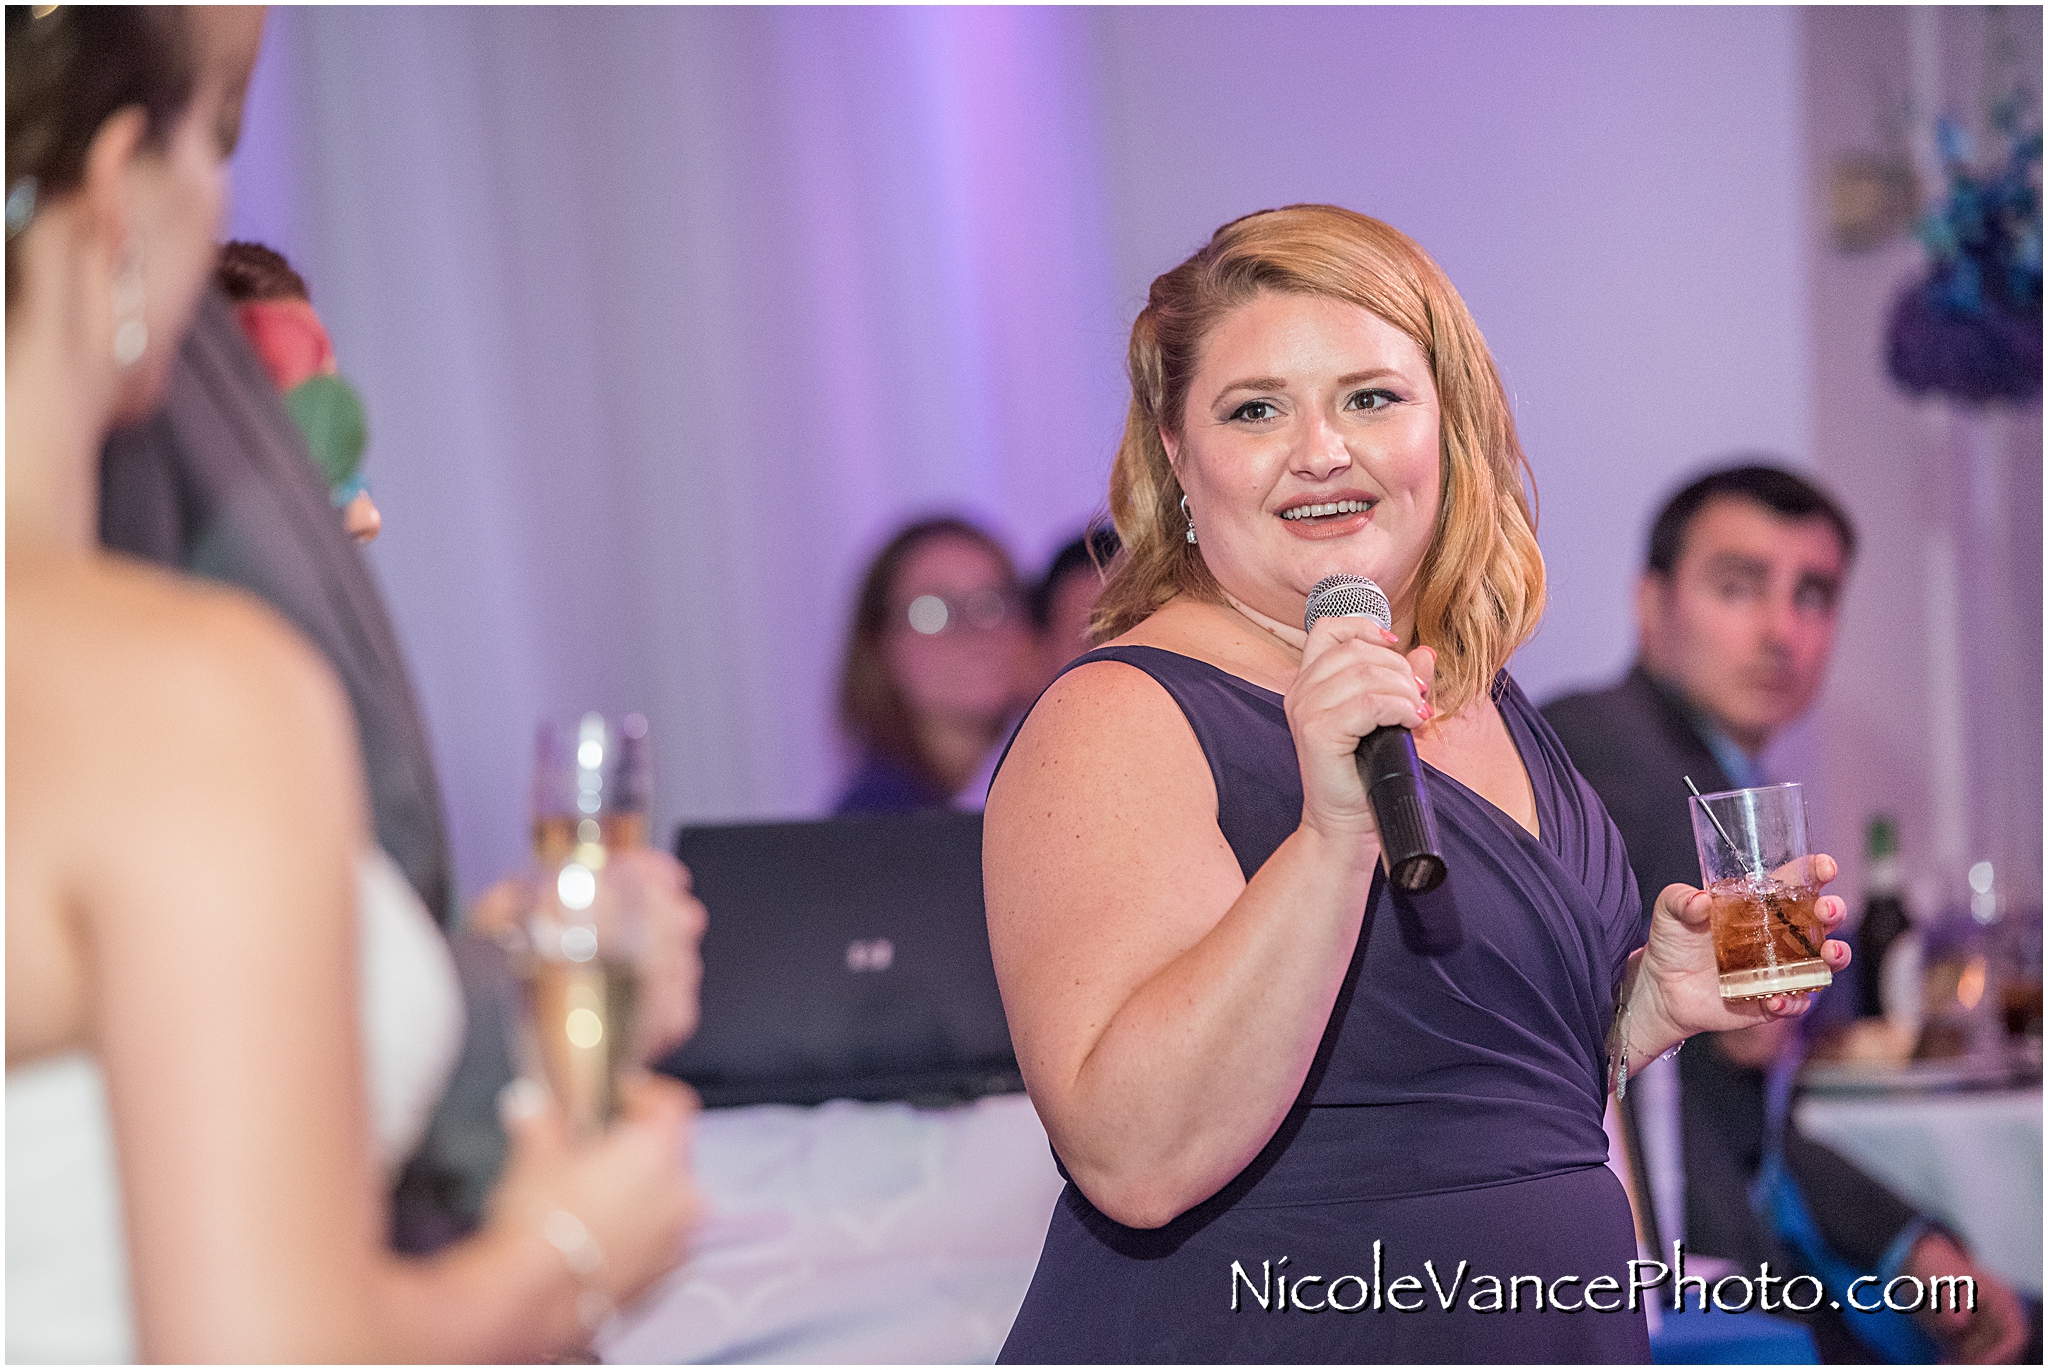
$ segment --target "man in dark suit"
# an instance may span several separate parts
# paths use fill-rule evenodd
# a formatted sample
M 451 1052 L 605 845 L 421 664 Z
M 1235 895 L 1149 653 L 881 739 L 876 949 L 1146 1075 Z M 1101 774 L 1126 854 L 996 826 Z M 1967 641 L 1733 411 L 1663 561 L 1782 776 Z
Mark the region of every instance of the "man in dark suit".
M 1625 678 L 1610 689 L 1561 697 L 1543 710 L 1581 772 L 1595 788 L 1623 835 L 1648 911 L 1668 883 L 1698 884 L 1699 870 L 1686 803 L 1688 775 L 1704 793 L 1766 783 L 1757 759 L 1777 733 L 1811 707 L 1834 645 L 1839 600 L 1855 546 L 1854 528 L 1836 504 L 1813 484 L 1782 469 L 1753 465 L 1712 472 L 1673 496 L 1654 524 L 1636 596 L 1639 657 Z M 1681 1236 L 1689 1253 L 1725 1258 L 1751 1274 L 1766 1260 L 1775 1272 L 1809 1269 L 1808 1251 L 1753 1208 L 1749 1195 L 1770 1147 L 1765 1068 L 1797 1048 L 1795 1020 L 1782 1020 L 1692 1043 L 1677 1057 L 1675 1082 L 1667 1068 L 1631 1085 L 1623 1117 L 1649 1236 L 1663 1253 Z M 1827 1249 L 1862 1272 L 1976 1275 L 1980 1314 L 1928 1324 L 1947 1359 L 2006 1361 L 2022 1349 L 2027 1332 L 2014 1294 L 1975 1265 L 1953 1238 L 1842 1157 L 1784 1128 L 1782 1159 Z M 1808 1319 L 1824 1359 L 1862 1362 L 1901 1346 L 1865 1345 L 1873 1329 L 1823 1304 Z
M 111 437 L 101 459 L 101 541 L 110 548 L 249 589 L 277 609 L 320 649 L 344 684 L 356 715 L 378 842 L 391 854 L 444 929 L 453 925 L 451 869 L 438 783 L 406 667 L 380 594 L 331 500 L 306 445 L 223 296 L 213 291 L 203 300 L 175 367 L 164 407 L 151 419 Z

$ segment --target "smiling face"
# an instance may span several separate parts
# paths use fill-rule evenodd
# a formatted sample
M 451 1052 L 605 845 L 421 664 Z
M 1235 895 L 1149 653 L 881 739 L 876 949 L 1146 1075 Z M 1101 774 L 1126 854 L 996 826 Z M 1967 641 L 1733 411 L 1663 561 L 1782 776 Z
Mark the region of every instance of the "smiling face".
M 1181 435 L 1161 434 L 1187 500 L 1203 560 L 1226 592 L 1281 622 L 1300 623 L 1308 592 L 1319 579 L 1337 573 L 1368 576 L 1390 597 L 1397 631 L 1406 639 L 1413 625 L 1416 578 L 1435 532 L 1441 497 L 1438 397 L 1428 361 L 1413 339 L 1369 311 L 1335 298 L 1264 291 L 1223 317 L 1206 340 L 1188 392 Z
M 1848 561 L 1834 526 L 1824 517 L 1787 518 L 1742 495 L 1719 495 L 1711 499 L 1692 517 L 1669 576 L 1646 572 L 1639 585 L 1637 602 L 1643 663 L 1649 673 L 1673 687 L 1747 751 L 1760 751 L 1775 733 L 1804 713 L 1818 693 L 1835 641 L 1838 602 Z

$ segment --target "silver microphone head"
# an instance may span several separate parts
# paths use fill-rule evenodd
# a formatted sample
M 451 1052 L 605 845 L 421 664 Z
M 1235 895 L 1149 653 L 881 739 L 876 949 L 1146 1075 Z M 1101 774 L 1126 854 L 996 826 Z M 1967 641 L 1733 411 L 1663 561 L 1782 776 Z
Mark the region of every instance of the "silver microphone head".
M 1388 600 L 1376 584 L 1366 577 L 1338 574 L 1324 578 L 1313 587 L 1307 599 L 1304 626 L 1310 630 L 1320 618 L 1328 616 L 1363 616 L 1373 619 L 1382 629 L 1391 630 L 1391 612 Z

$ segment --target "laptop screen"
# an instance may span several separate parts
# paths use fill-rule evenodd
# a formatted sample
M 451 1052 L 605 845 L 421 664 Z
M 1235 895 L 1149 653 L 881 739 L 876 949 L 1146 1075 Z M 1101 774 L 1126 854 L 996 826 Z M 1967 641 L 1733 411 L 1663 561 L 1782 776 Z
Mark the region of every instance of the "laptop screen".
M 677 834 L 676 854 L 692 871 L 694 891 L 707 907 L 701 1023 L 693 1038 L 658 1065 L 691 1084 L 711 1107 L 768 1102 L 808 1104 L 834 1098 L 942 1103 L 1022 1089 L 990 957 L 981 887 L 981 815 L 928 811 L 801 822 L 685 827 Z

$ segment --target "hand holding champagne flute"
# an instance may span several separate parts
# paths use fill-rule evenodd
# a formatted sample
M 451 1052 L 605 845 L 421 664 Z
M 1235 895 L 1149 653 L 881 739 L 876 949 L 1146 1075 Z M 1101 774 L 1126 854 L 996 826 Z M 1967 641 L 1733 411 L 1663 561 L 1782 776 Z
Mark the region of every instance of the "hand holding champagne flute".
M 651 872 L 645 854 L 650 774 L 645 719 L 635 714 L 616 721 L 593 712 L 574 719 L 549 721 L 539 729 L 534 776 L 533 830 L 535 870 L 525 922 L 522 975 L 527 990 L 529 1052 L 577 1136 L 594 1136 L 619 1114 L 619 1073 L 631 1064 L 639 1028 L 643 949 L 647 940 Z
M 526 877 L 499 882 L 472 910 L 472 927 L 506 946 L 525 989 L 526 1010 L 516 1046 L 526 1080 L 501 1100 L 514 1151 L 496 1207 L 509 1220 L 541 1232 L 584 1281 L 574 1311 L 589 1333 L 677 1259 L 673 1233 L 694 1217 L 696 1202 L 669 1117 L 680 1106 L 685 1127 L 696 1103 L 685 1086 L 637 1070 L 695 1029 L 704 909 L 689 893 L 687 872 L 673 858 L 645 846 L 651 778 L 644 718 L 588 715 L 542 724 L 537 737 L 532 808 L 534 863 Z M 575 1188 L 578 1164 L 587 1183 L 595 1175 L 683 1176 L 675 1221 L 647 1223 L 672 1188 L 657 1181 Z M 622 1232 L 643 1239 L 640 1247 L 620 1246 Z M 633 1203 L 656 1205 L 644 1214 Z

